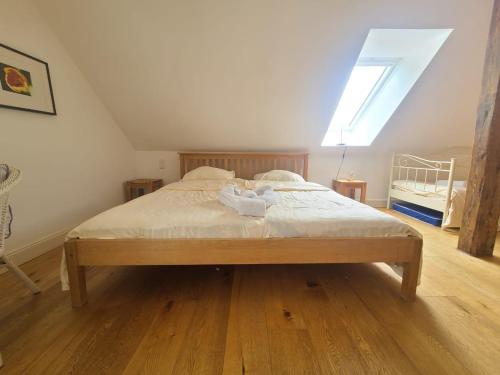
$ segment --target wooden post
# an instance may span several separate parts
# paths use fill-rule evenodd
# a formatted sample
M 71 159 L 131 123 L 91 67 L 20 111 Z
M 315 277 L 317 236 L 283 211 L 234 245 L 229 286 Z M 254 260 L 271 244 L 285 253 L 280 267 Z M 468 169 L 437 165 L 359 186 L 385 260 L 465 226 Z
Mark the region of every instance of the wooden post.
M 87 303 L 87 295 L 85 273 L 85 268 L 79 265 L 78 260 L 77 247 L 74 240 L 70 240 L 65 242 L 64 246 L 70 289 L 71 298 L 73 307 L 80 307 Z
M 413 255 L 412 260 L 404 264 L 404 268 L 402 280 L 401 291 L 401 295 L 404 300 L 408 301 L 412 301 L 415 299 L 421 265 L 422 250 L 423 244 L 422 239 L 416 239 L 414 243 L 414 251 Z
M 492 18 L 483 74 L 482 89 L 476 124 L 471 167 L 469 174 L 464 212 L 458 244 L 458 248 L 475 256 L 492 256 L 500 213 L 500 92 L 499 88 L 500 78 L 500 0 L 494 0 Z

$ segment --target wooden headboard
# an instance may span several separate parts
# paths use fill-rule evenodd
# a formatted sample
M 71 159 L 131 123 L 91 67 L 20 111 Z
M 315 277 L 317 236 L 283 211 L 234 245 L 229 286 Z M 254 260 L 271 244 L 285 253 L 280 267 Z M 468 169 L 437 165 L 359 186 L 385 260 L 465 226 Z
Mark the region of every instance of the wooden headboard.
M 287 170 L 301 175 L 307 181 L 308 165 L 308 153 L 299 153 L 269 152 L 265 153 L 251 152 L 180 152 L 180 174 L 181 178 L 188 172 L 201 166 L 210 166 L 230 170 L 234 170 L 237 178 L 252 179 L 255 174 L 269 171 L 275 169 Z

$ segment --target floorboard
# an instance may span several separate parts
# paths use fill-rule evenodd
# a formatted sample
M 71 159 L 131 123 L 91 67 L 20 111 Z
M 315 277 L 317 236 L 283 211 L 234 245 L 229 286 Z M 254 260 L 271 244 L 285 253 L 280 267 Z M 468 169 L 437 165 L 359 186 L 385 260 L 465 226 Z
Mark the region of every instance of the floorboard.
M 68 295 L 60 290 L 59 278 L 60 247 L 22 266 L 43 291 L 34 297 L 9 273 L 0 274 L 0 349 L 4 362 L 0 374 L 340 374 L 384 373 L 389 374 L 500 374 L 500 237 L 492 258 L 474 258 L 456 249 L 457 235 L 391 212 L 414 226 L 424 237 L 423 269 L 415 303 L 406 303 L 399 298 L 400 280 L 386 264 L 332 265 L 285 265 L 220 267 L 113 267 L 91 268 L 88 273 L 89 304 L 80 309 L 71 309 Z

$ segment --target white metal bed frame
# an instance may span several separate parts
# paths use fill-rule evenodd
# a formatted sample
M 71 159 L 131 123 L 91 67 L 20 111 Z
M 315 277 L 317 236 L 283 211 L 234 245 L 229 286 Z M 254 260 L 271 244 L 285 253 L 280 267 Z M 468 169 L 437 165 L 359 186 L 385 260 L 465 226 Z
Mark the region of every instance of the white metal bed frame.
M 451 203 L 451 197 L 453 190 L 455 167 L 455 157 L 448 160 L 430 160 L 409 154 L 400 154 L 394 153 L 392 157 L 390 175 L 387 204 L 387 208 L 391 208 L 391 199 L 401 200 L 443 212 L 443 223 L 446 221 Z M 447 179 L 447 183 L 444 198 L 442 194 L 438 194 L 438 188 L 444 188 L 437 181 Z M 394 180 L 404 181 L 403 186 L 395 186 Z

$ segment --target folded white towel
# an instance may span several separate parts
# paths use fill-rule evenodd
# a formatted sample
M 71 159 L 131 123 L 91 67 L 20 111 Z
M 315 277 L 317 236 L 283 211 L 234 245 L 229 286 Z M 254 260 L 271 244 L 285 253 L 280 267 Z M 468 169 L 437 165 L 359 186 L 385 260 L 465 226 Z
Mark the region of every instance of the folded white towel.
M 251 216 L 264 217 L 266 214 L 266 203 L 264 200 L 244 197 L 240 196 L 238 199 L 238 206 L 237 210 L 239 215 L 247 216 Z
M 218 200 L 223 204 L 236 210 L 238 210 L 238 198 L 233 192 L 233 194 L 227 191 L 223 191 L 221 190 L 218 195 Z
M 221 203 L 238 211 L 238 214 L 245 216 L 256 216 L 261 217 L 265 216 L 267 207 L 278 202 L 279 198 L 278 194 L 272 191 L 272 187 L 268 186 L 261 187 L 258 191 L 247 190 L 243 190 L 231 185 L 227 185 L 221 189 L 218 195 L 218 199 Z
M 267 207 L 271 206 L 272 204 L 276 204 L 279 200 L 279 195 L 271 190 L 272 191 L 267 190 L 269 191 L 265 191 L 262 195 L 257 195 L 256 199 L 259 199 L 265 201 Z
M 240 195 L 247 198 L 255 198 L 257 197 L 257 193 L 255 191 L 249 190 L 245 190 L 241 192 Z
M 266 213 L 266 202 L 261 199 L 250 198 L 242 196 L 240 196 L 223 189 L 219 193 L 218 198 L 221 203 L 236 210 L 239 215 L 248 216 L 258 216 L 263 217 Z

